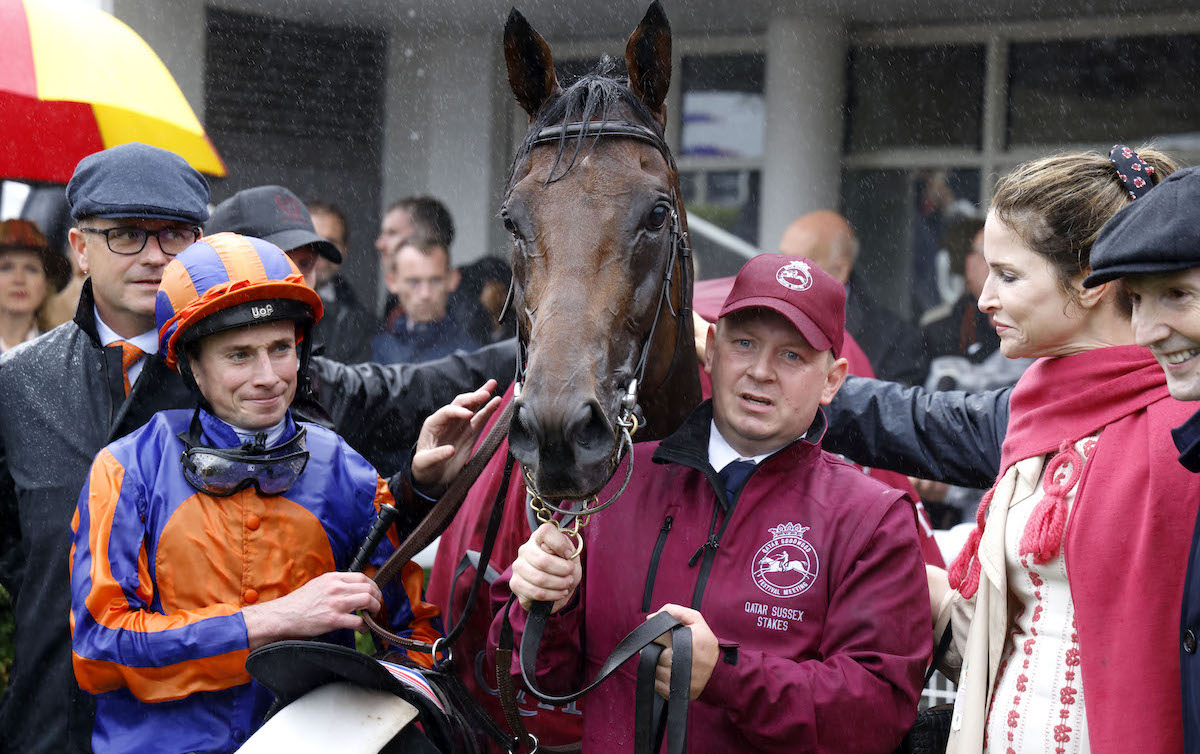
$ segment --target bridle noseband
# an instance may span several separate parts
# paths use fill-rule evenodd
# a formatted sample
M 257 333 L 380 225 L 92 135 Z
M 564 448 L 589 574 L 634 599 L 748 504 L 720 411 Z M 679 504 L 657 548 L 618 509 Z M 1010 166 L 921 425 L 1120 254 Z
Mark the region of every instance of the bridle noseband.
M 685 328 L 685 319 L 691 316 L 691 251 L 681 212 L 682 200 L 676 181 L 671 198 L 671 240 L 654 315 L 648 332 L 642 343 L 632 378 L 621 401 L 621 413 L 615 422 L 618 447 L 612 462 L 610 473 L 614 472 L 624 456 L 628 457 L 626 477 L 619 490 L 602 504 L 595 494 L 576 508 L 574 502 L 561 507 L 540 495 L 527 468 L 521 465 L 532 513 L 540 523 L 552 522 L 576 544 L 575 558 L 581 553 L 583 545 L 582 530 L 591 516 L 612 504 L 627 488 L 633 469 L 632 438 L 641 426 L 638 403 L 639 390 L 643 385 L 651 347 L 664 304 L 677 321 L 675 346 L 669 367 L 659 387 L 667 382 L 674 371 L 681 347 Z M 677 175 L 677 168 L 667 144 L 658 132 L 646 126 L 629 122 L 590 121 L 566 123 L 541 129 L 529 142 L 529 148 L 558 143 L 561 154 L 570 138 L 580 144 L 585 137 L 597 142 L 601 137 L 634 139 L 655 147 L 663 157 L 671 173 Z M 513 402 L 520 406 L 528 345 L 517 329 L 518 356 Z M 680 269 L 681 305 L 677 310 L 670 299 L 676 266 Z M 516 295 L 517 283 L 515 274 L 501 314 L 502 320 Z

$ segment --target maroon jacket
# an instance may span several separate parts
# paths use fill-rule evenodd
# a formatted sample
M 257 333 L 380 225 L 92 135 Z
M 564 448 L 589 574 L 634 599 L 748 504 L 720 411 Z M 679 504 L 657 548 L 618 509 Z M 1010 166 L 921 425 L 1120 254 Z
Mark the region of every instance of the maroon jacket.
M 930 653 L 930 610 L 925 576 L 909 499 L 807 441 L 797 441 L 760 463 L 736 500 L 727 502 L 719 478 L 707 458 L 712 403 L 706 402 L 668 439 L 635 447 L 635 469 L 629 489 L 615 505 L 593 517 L 585 532 L 584 578 L 572 603 L 549 621 L 538 664 L 538 684 L 548 693 L 573 691 L 590 679 L 621 638 L 667 601 L 699 609 L 721 643 L 721 656 L 711 678 L 688 715 L 689 751 L 836 752 L 889 752 L 895 749 L 915 718 L 923 672 Z M 584 751 L 632 752 L 636 663 L 628 663 L 586 698 Z M 493 586 L 493 600 L 507 599 L 509 571 Z M 526 613 L 514 604 L 511 613 L 518 642 Z M 497 614 L 489 640 L 493 659 L 502 616 Z M 819 412 L 811 434 L 823 435 L 825 418 Z

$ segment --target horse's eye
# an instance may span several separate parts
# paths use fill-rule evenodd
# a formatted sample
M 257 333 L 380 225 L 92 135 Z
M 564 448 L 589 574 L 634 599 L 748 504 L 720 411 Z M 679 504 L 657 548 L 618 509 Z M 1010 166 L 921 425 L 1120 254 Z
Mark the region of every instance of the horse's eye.
M 517 239 L 520 240 L 522 236 L 519 229 L 516 224 L 509 215 L 506 213 L 502 215 L 502 221 L 505 229 Z
M 658 204 L 652 209 L 647 218 L 647 225 L 650 229 L 657 230 L 663 228 L 670 214 L 670 209 L 668 205 L 662 204 Z

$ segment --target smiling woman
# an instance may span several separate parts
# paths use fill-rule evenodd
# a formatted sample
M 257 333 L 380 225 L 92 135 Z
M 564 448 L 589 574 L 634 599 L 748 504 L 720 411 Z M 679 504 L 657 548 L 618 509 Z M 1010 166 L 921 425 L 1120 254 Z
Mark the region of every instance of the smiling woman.
M 1171 455 L 1156 450 L 1189 412 L 1167 396 L 1165 376 L 1147 350 L 1134 345 L 1129 296 L 1114 283 L 1084 288 L 1093 242 L 1108 219 L 1175 169 L 1174 161 L 1160 153 L 1115 147 L 1108 157 L 1093 152 L 1059 155 L 1023 165 L 999 182 L 984 231 L 984 254 L 990 270 L 978 304 L 995 324 L 1005 356 L 1039 358 L 1013 389 L 998 479 L 981 503 L 974 532 L 946 575 L 929 572 L 936 630 L 950 629 L 954 638 L 943 669 L 960 682 L 949 752 L 988 751 L 987 741 L 1015 752 L 1177 751 L 1182 749 L 1176 638 L 1183 573 L 1163 577 L 1159 562 L 1184 562 L 1191 532 L 1173 522 L 1194 520 L 1200 491 Z M 1145 701 L 1146 714 L 1122 715 L 1122 701 L 1130 691 Z

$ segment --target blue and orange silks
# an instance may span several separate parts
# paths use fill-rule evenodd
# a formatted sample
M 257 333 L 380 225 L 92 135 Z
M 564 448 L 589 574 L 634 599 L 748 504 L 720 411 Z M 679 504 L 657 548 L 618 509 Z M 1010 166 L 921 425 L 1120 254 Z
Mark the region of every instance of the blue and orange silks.
M 232 751 L 261 724 L 271 697 L 244 669 L 249 644 L 241 608 L 285 596 L 320 574 L 347 568 L 370 527 L 381 504 L 394 502 L 385 481 L 335 433 L 307 424 L 310 464 L 284 496 L 262 496 L 251 488 L 220 499 L 197 491 L 184 480 L 179 459 L 185 447 L 176 435 L 189 427 L 191 410 L 161 411 L 144 427 L 100 451 L 81 494 L 73 524 L 71 564 L 73 666 L 80 686 L 97 697 L 94 751 Z M 384 594 L 388 622 L 402 635 L 432 641 L 442 630 L 436 607 L 420 600 L 423 575 L 420 567 L 410 562 Z M 231 428 L 207 413 L 201 413 L 203 435 L 214 448 L 241 444 Z M 369 575 L 395 550 L 394 531 L 373 556 Z M 320 639 L 353 647 L 352 632 L 339 630 Z M 285 440 L 297 431 L 289 415 Z M 413 654 L 414 660 L 428 664 L 428 655 Z

